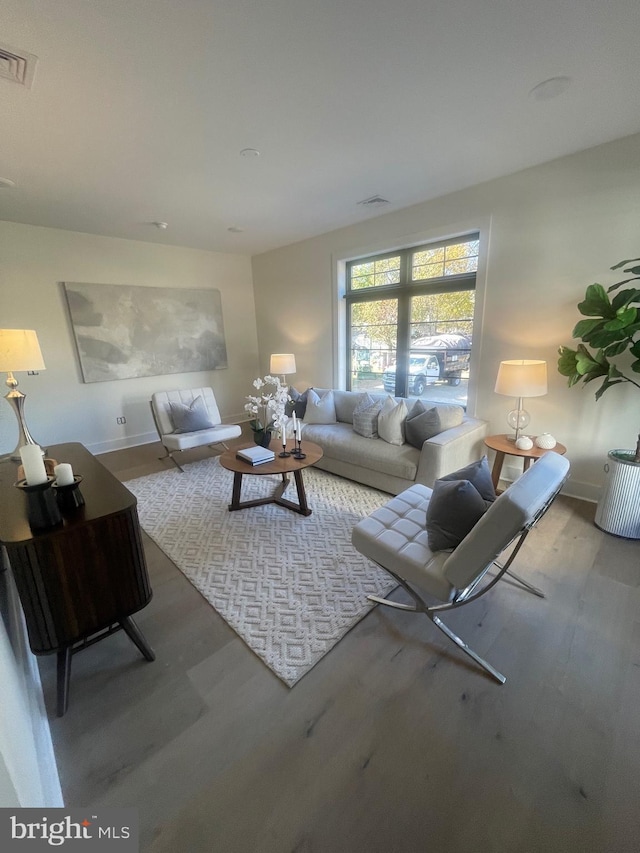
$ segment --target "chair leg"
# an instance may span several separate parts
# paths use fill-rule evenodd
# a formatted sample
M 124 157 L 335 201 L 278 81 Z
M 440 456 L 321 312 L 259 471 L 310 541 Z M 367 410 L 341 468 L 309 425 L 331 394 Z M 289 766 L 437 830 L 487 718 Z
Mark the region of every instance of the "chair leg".
M 171 451 L 170 451 L 165 447 L 166 452 L 164 456 L 158 457 L 160 461 L 164 460 L 169 457 L 173 463 L 174 463 L 181 473 L 184 473 L 184 469 L 180 465 L 174 457 Z
M 229 449 L 227 444 L 224 442 L 220 441 L 213 444 L 208 445 L 210 449 L 216 449 L 218 445 L 222 445 L 225 451 Z
M 413 612 L 421 612 L 415 606 L 399 603 L 374 595 L 367 595 L 367 599 L 375 603 L 385 605 L 396 609 Z
M 371 601 L 397 609 L 414 612 L 423 612 L 441 631 L 482 668 L 501 684 L 505 683 L 506 678 L 486 661 L 475 652 L 431 611 L 425 601 L 402 579 L 387 569 L 386 571 L 396 579 L 405 591 L 409 593 L 415 602 L 415 606 L 404 604 L 373 595 L 366 596 Z
M 470 657 L 495 679 L 501 684 L 505 683 L 506 677 L 499 672 L 473 650 L 434 614 L 427 613 L 432 622 L 451 640 L 466 654 Z
M 538 588 L 534 586 L 513 572 L 509 568 L 504 572 L 520 584 L 524 589 L 541 598 L 546 598 L 546 595 Z

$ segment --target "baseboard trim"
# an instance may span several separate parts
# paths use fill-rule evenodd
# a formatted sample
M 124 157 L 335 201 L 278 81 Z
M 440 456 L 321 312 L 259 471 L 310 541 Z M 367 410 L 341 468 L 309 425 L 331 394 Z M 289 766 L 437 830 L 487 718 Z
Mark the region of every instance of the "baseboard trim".
M 127 436 L 120 438 L 99 442 L 88 443 L 85 445 L 89 451 L 95 455 L 108 452 L 131 448 L 142 445 L 159 441 L 159 437 L 156 431 L 154 430 L 148 432 Z M 242 412 L 242 414 L 226 416 L 221 419 L 224 424 L 241 424 L 248 421 L 247 414 Z
M 571 497 L 593 503 L 597 503 L 600 497 L 602 489 L 601 485 L 573 480 L 569 472 L 569 478 L 562 490 L 561 494 Z M 501 480 L 509 484 L 515 481 L 523 472 L 516 469 L 507 467 L 504 471 L 506 476 L 501 477 Z
M 157 432 L 154 431 L 101 442 L 89 443 L 86 446 L 89 451 L 95 455 L 123 449 L 127 449 L 142 445 L 159 441 Z

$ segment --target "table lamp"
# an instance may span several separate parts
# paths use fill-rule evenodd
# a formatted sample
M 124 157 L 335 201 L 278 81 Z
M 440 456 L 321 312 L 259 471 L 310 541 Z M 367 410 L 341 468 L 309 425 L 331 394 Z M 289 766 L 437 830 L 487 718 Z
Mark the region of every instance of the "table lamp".
M 530 414 L 522 407 L 522 399 L 526 397 L 544 396 L 547 392 L 547 366 L 545 361 L 539 360 L 509 360 L 500 362 L 495 388 L 496 393 L 517 398 L 517 407 L 508 413 L 507 420 L 510 427 L 515 430 L 515 435 L 507 436 L 508 440 L 515 441 L 519 438 L 521 431 L 527 427 L 530 421 Z
M 282 384 L 285 385 L 286 383 L 285 375 L 296 373 L 296 364 L 294 354 L 288 353 L 278 353 L 276 354 L 271 354 L 270 361 L 270 374 L 273 375 L 280 374 L 282 377 Z
M 24 418 L 24 401 L 26 395 L 18 390 L 18 382 L 12 374 L 16 371 L 37 371 L 45 369 L 45 367 L 36 332 L 31 330 L 0 329 L 0 372 L 7 372 L 6 384 L 10 389 L 5 398 L 13 408 L 18 421 L 19 433 L 18 443 L 15 450 L 11 456 L 11 460 L 20 461 L 19 448 L 26 444 L 36 444 L 29 431 Z

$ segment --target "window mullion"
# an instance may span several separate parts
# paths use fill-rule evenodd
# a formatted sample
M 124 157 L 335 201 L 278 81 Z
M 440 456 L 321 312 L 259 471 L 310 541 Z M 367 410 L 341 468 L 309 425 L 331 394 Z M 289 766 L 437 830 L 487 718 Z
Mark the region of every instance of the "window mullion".
M 410 272 L 410 253 L 406 251 L 401 254 L 400 279 L 400 291 L 398 295 L 398 318 L 396 364 L 396 375 L 395 396 L 405 396 L 407 387 L 410 343 L 410 293 L 408 288 Z

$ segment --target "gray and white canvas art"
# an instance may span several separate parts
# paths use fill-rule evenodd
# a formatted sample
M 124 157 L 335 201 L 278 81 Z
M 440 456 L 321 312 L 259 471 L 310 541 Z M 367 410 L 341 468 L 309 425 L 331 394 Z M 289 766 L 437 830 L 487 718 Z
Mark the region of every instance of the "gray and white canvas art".
M 101 381 L 227 368 L 227 359 L 220 291 L 216 289 L 191 289 L 79 283 L 63 283 L 84 382 L 88 383 Z

